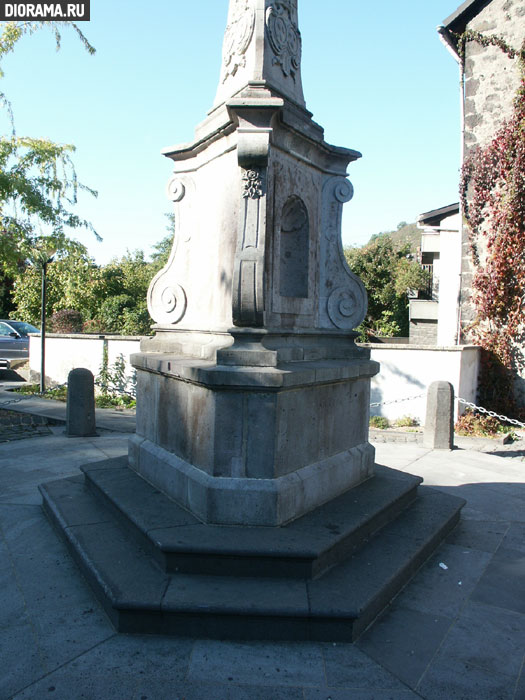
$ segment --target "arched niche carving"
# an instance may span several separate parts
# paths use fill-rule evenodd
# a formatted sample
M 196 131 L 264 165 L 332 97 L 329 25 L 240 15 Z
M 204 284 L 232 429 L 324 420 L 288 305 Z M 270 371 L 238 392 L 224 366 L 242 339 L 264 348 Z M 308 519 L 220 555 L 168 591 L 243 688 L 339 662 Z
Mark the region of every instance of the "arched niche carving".
M 309 252 L 310 242 L 308 213 L 305 204 L 299 197 L 294 195 L 288 198 L 283 207 L 281 219 L 280 236 L 280 281 L 279 292 L 282 297 L 309 298 Z

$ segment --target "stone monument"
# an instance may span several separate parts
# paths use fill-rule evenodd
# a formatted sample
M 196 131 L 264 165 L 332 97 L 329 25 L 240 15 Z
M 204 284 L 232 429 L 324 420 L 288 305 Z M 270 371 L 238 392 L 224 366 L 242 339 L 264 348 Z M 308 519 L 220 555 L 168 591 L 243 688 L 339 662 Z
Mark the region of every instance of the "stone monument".
M 374 465 L 374 449 L 368 442 L 370 379 L 380 369 L 355 342 L 355 328 L 366 314 L 367 298 L 362 284 L 345 263 L 341 243 L 341 211 L 353 194 L 346 167 L 361 154 L 325 143 L 322 130 L 306 109 L 301 82 L 301 37 L 298 27 L 297 0 L 230 0 L 219 84 L 213 108 L 197 128 L 193 142 L 164 150 L 175 166 L 167 191 L 174 204 L 176 229 L 171 257 L 152 282 L 147 296 L 155 333 L 131 359 L 137 371 L 137 429 L 130 441 L 128 457 L 84 467 L 85 483 L 68 478 L 42 486 L 45 509 L 61 532 L 118 630 L 239 638 L 354 639 L 399 590 L 459 518 L 461 501 L 445 494 L 417 489 L 422 479 Z
M 367 296 L 361 281 L 347 267 L 342 251 L 340 230 L 342 205 L 352 197 L 353 187 L 346 178 L 347 165 L 361 156 L 356 151 L 330 146 L 305 106 L 301 80 L 301 40 L 297 20 L 297 1 L 231 0 L 224 43 L 222 69 L 215 105 L 206 120 L 197 127 L 195 141 L 163 151 L 174 163 L 174 174 L 167 187 L 175 206 L 176 233 L 171 258 L 149 286 L 148 307 L 156 323 L 154 340 L 142 342 L 142 353 L 132 358 L 138 374 L 137 433 L 130 446 L 130 466 L 207 523 L 281 526 L 372 476 L 375 452 L 368 443 L 369 383 L 379 366 L 355 346 L 355 328 L 366 314 Z

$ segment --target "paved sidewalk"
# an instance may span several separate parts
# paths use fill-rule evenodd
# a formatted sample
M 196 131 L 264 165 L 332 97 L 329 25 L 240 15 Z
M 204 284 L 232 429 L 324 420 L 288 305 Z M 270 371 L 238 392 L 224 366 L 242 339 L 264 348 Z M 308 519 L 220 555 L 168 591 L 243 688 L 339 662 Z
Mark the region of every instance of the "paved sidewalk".
M 37 396 L 20 394 L 6 389 L 7 383 L 0 383 L 0 410 L 10 410 L 22 413 L 41 416 L 59 422 L 66 423 L 66 402 L 42 398 Z M 126 433 L 131 433 L 135 431 L 135 410 L 100 409 L 95 409 L 97 429 Z M 10 387 L 23 385 L 23 383 L 15 383 Z
M 65 438 L 62 427 L 51 427 L 51 435 L 0 444 L 0 699 L 118 700 L 407 700 L 411 698 L 478 700 L 525 700 L 525 466 L 521 461 L 470 451 L 430 452 L 416 445 L 377 445 L 377 462 L 424 476 L 426 483 L 468 499 L 461 524 L 375 623 L 353 644 L 227 642 L 123 635 L 117 635 L 69 555 L 42 512 L 37 485 L 44 481 L 78 473 L 79 465 L 126 453 L 128 434 L 103 431 L 98 438 Z

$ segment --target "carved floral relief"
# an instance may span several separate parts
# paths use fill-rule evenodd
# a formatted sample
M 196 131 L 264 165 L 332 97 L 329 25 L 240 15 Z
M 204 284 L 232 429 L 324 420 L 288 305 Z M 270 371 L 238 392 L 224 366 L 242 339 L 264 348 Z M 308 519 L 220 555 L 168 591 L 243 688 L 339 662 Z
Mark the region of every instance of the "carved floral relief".
M 263 194 L 263 184 L 261 175 L 259 171 L 254 169 L 250 169 L 245 171 L 242 178 L 243 180 L 243 188 L 242 197 L 254 199 L 260 198 Z
M 244 68 L 246 64 L 246 53 L 252 40 L 255 26 L 255 11 L 253 5 L 253 0 L 239 0 L 234 7 L 225 33 L 223 45 L 223 55 L 222 84 L 231 76 L 234 76 L 240 68 Z
M 275 0 L 267 10 L 266 24 L 268 39 L 274 55 L 273 63 L 281 66 L 283 73 L 286 77 L 290 76 L 295 80 L 297 72 L 299 71 L 301 58 L 301 36 L 298 28 L 293 18 L 293 5 L 292 0 Z

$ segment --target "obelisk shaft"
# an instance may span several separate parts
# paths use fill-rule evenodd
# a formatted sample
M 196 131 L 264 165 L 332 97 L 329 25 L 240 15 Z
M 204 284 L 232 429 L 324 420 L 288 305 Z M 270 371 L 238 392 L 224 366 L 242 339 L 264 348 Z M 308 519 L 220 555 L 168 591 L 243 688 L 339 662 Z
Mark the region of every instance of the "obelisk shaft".
M 230 0 L 228 22 L 223 45 L 223 57 L 221 75 L 214 106 L 218 106 L 230 98 L 238 95 L 251 85 L 263 86 L 299 105 L 305 107 L 301 77 L 301 36 L 298 28 L 297 7 L 297 0 Z

